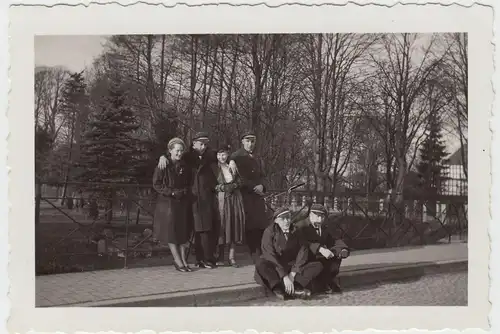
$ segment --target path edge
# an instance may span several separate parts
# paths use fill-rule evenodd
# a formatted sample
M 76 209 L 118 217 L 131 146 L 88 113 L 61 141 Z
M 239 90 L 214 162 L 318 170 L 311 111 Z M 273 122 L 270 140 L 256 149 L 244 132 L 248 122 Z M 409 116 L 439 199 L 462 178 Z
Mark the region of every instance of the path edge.
M 231 304 L 269 297 L 269 293 L 263 288 L 253 283 L 230 287 L 211 288 L 198 291 L 194 294 L 189 292 L 160 294 L 136 297 L 121 298 L 103 301 L 58 305 L 53 307 L 156 307 L 223 306 L 231 306 Z M 426 262 L 398 266 L 363 269 L 347 271 L 339 273 L 339 279 L 344 290 L 352 290 L 374 286 L 385 283 L 409 280 L 416 280 L 425 276 L 445 273 L 468 272 L 468 260 L 448 260 L 450 261 Z

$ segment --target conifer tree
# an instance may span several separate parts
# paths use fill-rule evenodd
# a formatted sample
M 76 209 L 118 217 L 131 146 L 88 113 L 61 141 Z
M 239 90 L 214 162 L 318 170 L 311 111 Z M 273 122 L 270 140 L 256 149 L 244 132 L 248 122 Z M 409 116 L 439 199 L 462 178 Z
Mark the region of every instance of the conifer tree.
M 79 166 L 81 170 L 79 177 L 82 181 L 90 183 L 112 183 L 133 184 L 137 182 L 137 174 L 138 158 L 140 154 L 139 142 L 134 136 L 134 131 L 138 129 L 139 125 L 132 109 L 127 102 L 127 92 L 119 83 L 110 81 L 107 94 L 92 113 L 84 133 Z M 87 190 L 97 191 L 107 201 L 106 212 L 106 220 L 111 222 L 113 197 L 120 188 L 116 185 L 98 185 L 94 186 L 86 186 Z
M 444 143 L 442 132 L 442 122 L 440 116 L 435 111 L 429 115 L 429 117 L 426 131 L 427 135 L 420 148 L 420 161 L 417 166 L 417 170 L 421 178 L 421 185 L 424 191 L 429 194 L 437 194 L 441 192 L 443 176 L 447 168 L 444 158 L 449 154 L 446 151 L 446 146 Z

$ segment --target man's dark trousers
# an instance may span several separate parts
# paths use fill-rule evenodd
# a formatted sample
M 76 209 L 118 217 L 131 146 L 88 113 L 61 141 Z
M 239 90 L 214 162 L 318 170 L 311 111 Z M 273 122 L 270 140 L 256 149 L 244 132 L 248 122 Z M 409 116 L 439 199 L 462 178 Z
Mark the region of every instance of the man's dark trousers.
M 262 277 L 266 284 L 271 290 L 279 286 L 283 286 L 282 281 L 276 269 L 276 265 L 271 262 L 261 258 L 258 261 L 256 265 L 256 269 L 260 276 Z M 298 283 L 302 288 L 307 288 L 310 284 L 314 278 L 315 278 L 322 272 L 323 268 L 322 264 L 318 261 L 314 262 L 309 262 L 303 267 L 301 272 L 296 274 L 294 282 Z
M 202 232 L 195 232 L 195 246 L 196 260 L 197 262 L 204 261 L 211 262 L 215 262 L 214 257 L 214 236 L 212 231 L 206 231 Z
M 262 253 L 261 249 L 262 235 L 263 235 L 264 229 L 249 229 L 245 231 L 245 233 L 246 243 L 248 247 L 250 254 L 251 257 L 254 263 L 257 263 Z
M 323 268 L 321 272 L 317 277 L 315 281 L 317 281 L 322 288 L 328 287 L 334 280 L 339 273 L 342 260 L 336 257 L 331 259 L 327 259 L 323 258 L 319 260 L 321 263 Z

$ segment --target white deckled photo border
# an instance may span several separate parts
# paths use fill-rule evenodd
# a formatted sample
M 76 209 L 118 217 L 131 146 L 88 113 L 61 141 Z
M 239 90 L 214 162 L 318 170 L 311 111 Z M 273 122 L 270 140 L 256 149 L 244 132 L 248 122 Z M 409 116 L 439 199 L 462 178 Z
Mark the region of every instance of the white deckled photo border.
M 9 172 L 9 272 L 11 312 L 8 327 L 10 332 L 98 332 L 102 331 L 137 332 L 144 330 L 202 332 L 255 330 L 259 332 L 330 332 L 334 330 L 364 330 L 372 328 L 384 330 L 405 330 L 414 328 L 430 330 L 478 328 L 489 329 L 488 316 L 490 311 L 488 266 L 490 257 L 490 239 L 488 232 L 490 219 L 491 139 L 490 123 L 494 94 L 491 81 L 493 76 L 493 11 L 491 7 L 476 4 L 469 7 L 455 5 L 443 6 L 439 4 L 381 6 L 348 4 L 344 6 L 303 6 L 296 4 L 277 7 L 220 5 L 194 6 L 180 5 L 169 7 L 139 3 L 132 6 L 120 6 L 117 2 L 104 5 L 74 6 L 16 6 L 10 8 L 10 73 L 8 160 Z M 34 243 L 34 146 L 33 125 L 34 35 L 101 35 L 147 33 L 153 34 L 196 33 L 345 32 L 455 32 L 469 33 L 469 101 L 471 110 L 468 190 L 471 200 L 469 204 L 469 236 L 468 307 L 301 307 L 279 308 L 260 307 L 162 308 L 35 308 Z

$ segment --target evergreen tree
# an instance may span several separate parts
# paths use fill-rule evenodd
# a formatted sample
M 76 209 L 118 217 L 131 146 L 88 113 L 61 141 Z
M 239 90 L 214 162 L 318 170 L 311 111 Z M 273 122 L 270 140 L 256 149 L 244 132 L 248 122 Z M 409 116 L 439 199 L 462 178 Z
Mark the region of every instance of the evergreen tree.
M 437 194 L 441 192 L 442 186 L 443 175 L 447 168 L 444 158 L 449 154 L 446 151 L 446 146 L 444 143 L 442 132 L 442 122 L 440 116 L 436 113 L 430 113 L 426 130 L 427 134 L 426 137 L 420 148 L 420 161 L 417 166 L 417 170 L 421 178 L 421 186 L 426 193 L 433 194 Z
M 107 94 L 101 101 L 97 108 L 91 115 L 84 133 L 79 166 L 81 170 L 79 177 L 83 182 L 132 184 L 137 183 L 139 161 L 141 153 L 139 142 L 134 136 L 134 132 L 139 126 L 135 116 L 130 106 L 127 102 L 127 93 L 118 82 L 110 82 Z M 92 190 L 101 194 L 107 201 L 106 212 L 106 220 L 111 222 L 112 214 L 112 205 L 114 196 L 120 187 L 116 185 L 96 185 L 86 187 L 87 190 Z
M 168 141 L 176 136 L 178 132 L 178 122 L 166 111 L 158 117 L 155 120 L 152 127 L 153 136 L 149 140 L 145 140 L 142 146 L 143 148 L 143 158 L 141 162 L 139 176 L 140 174 L 139 183 L 144 184 L 149 184 L 151 181 L 155 167 L 157 167 L 159 156 L 167 154 L 167 145 Z

